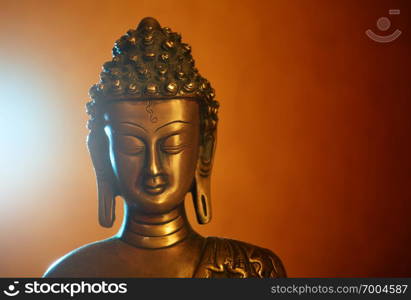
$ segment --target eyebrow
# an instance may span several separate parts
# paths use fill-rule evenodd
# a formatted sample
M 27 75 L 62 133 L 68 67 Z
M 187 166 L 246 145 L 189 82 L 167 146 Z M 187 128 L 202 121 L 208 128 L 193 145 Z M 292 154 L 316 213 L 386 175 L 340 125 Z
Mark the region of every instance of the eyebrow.
M 129 125 L 141 128 L 143 130 L 146 132 L 148 131 L 141 125 L 137 123 L 129 122 L 120 122 L 121 125 Z
M 176 121 L 172 121 L 165 124 L 161 126 L 156 129 L 155 128 L 155 132 L 156 132 L 160 129 L 167 126 L 172 124 L 175 123 L 179 123 L 190 124 L 190 122 L 179 120 L 174 120 Z

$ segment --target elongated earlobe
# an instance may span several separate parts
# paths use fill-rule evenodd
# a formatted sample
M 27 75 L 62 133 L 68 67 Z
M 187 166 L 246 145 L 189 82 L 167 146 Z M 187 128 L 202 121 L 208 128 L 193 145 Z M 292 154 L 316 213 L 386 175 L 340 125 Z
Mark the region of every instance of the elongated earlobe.
M 195 210 L 198 223 L 201 224 L 206 224 L 210 222 L 211 218 L 211 211 L 210 178 L 202 177 L 196 172 L 193 184 L 192 191 L 192 196 Z
M 211 205 L 211 171 L 212 169 L 214 152 L 216 144 L 215 139 L 216 132 L 214 130 L 213 134 L 207 136 L 203 145 L 200 146 L 199 158 L 197 163 L 197 167 L 191 192 L 195 209 L 197 220 L 199 224 L 206 224 L 210 222 L 212 214 Z
M 101 226 L 109 228 L 113 225 L 115 218 L 115 195 L 111 186 L 111 183 L 104 179 L 100 180 L 98 178 L 97 182 L 98 192 L 98 208 L 99 222 Z
M 113 178 L 112 171 L 109 159 L 109 146 L 107 138 L 105 134 L 102 130 L 92 130 L 89 135 L 87 142 L 89 151 L 91 156 L 95 171 L 97 180 L 98 198 L 98 212 L 100 225 L 104 227 L 112 227 L 115 219 L 115 203 L 116 191 L 113 182 Z

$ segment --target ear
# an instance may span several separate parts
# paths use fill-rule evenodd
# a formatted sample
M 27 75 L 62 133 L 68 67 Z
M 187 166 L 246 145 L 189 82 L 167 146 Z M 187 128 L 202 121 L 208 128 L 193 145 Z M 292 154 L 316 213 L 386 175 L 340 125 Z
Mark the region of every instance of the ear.
M 208 133 L 203 142 L 200 146 L 199 151 L 199 156 L 192 189 L 191 191 L 195 209 L 197 220 L 199 224 L 206 224 L 210 222 L 211 218 L 211 174 L 213 163 L 214 154 L 216 146 L 216 138 L 217 134 L 215 129 L 212 133 Z
M 109 144 L 107 136 L 102 129 L 93 129 L 90 133 L 87 139 L 87 143 L 94 167 L 97 181 L 98 197 L 98 212 L 100 225 L 104 227 L 112 227 L 115 219 L 115 197 L 116 195 L 114 185 L 114 178 L 111 165 L 109 158 Z

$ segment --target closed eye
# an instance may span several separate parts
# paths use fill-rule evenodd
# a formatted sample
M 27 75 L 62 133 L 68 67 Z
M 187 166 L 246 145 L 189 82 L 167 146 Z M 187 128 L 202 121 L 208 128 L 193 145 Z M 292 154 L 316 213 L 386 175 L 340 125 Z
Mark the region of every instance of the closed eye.
M 131 155 L 136 155 L 140 154 L 144 151 L 145 145 L 143 141 L 138 138 L 134 136 L 133 136 L 119 135 L 121 136 L 116 136 L 116 143 L 118 148 L 120 152 Z
M 175 134 L 166 138 L 162 141 L 161 148 L 165 153 L 172 154 L 177 154 L 181 152 L 185 147 L 189 146 L 189 144 L 184 142 L 182 134 Z
M 163 146 L 162 149 L 164 152 L 171 154 L 177 154 L 181 152 L 185 147 L 187 145 L 181 145 L 179 146 L 169 146 L 167 147 Z

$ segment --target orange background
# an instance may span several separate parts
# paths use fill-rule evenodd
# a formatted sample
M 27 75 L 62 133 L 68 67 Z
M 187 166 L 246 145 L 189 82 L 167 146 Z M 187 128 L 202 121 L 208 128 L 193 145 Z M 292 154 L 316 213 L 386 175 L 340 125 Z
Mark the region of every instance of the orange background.
M 118 220 L 112 230 L 102 229 L 97 222 L 97 204 L 94 174 L 85 144 L 87 118 L 84 107 L 89 87 L 97 81 L 102 63 L 109 60 L 114 41 L 146 16 L 152 16 L 183 35 L 183 40 L 191 45 L 200 72 L 212 83 L 221 104 L 217 151 L 212 183 L 214 217 L 210 225 L 194 227 L 202 234 L 234 238 L 271 249 L 280 255 L 291 277 L 390 276 L 411 276 L 411 163 L 410 6 L 408 1 L 231 1 L 3 1 L 0 10 L 0 141 L 0 276 L 40 276 L 54 260 L 71 250 L 87 243 L 108 237 L 119 229 L 122 206 L 117 204 Z M 363 32 L 369 28 L 380 34 L 375 24 L 380 16 L 390 17 L 392 24 L 388 34 L 398 28 L 404 32 L 397 41 L 387 44 L 379 44 L 367 38 Z M 388 16 L 390 8 L 402 9 L 399 16 Z M 188 203 L 189 214 L 194 225 L 192 205 Z

